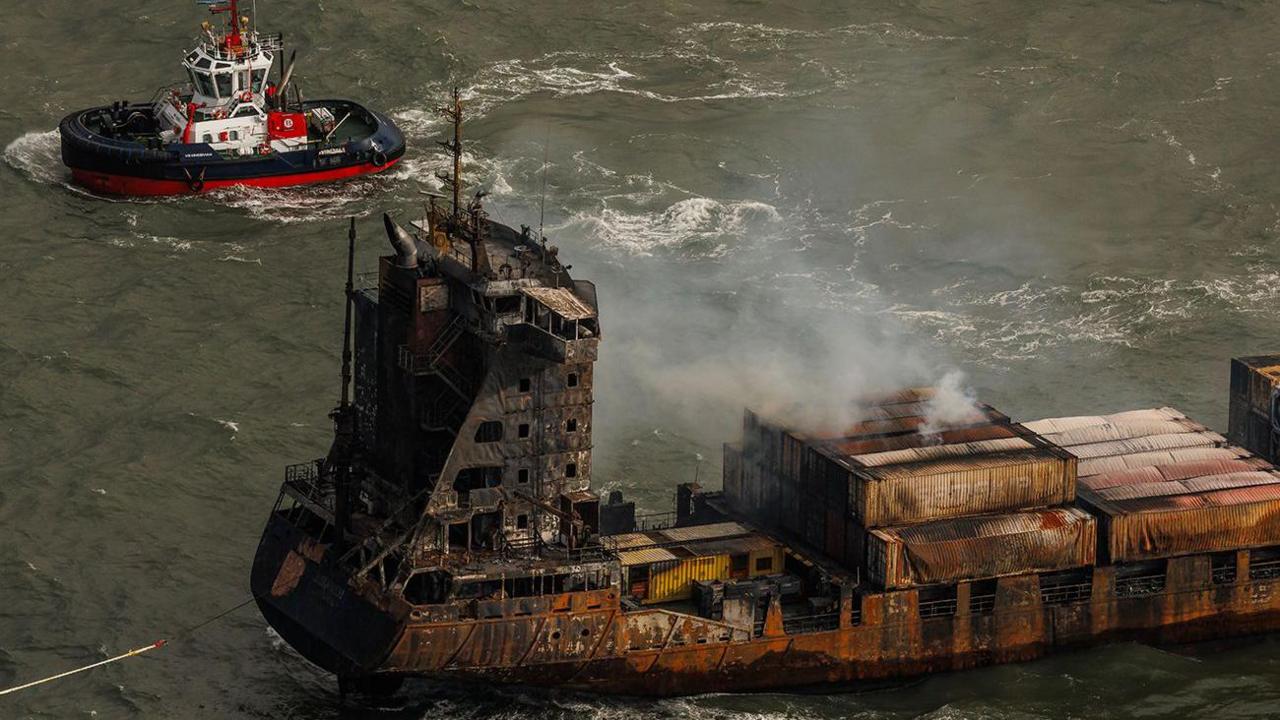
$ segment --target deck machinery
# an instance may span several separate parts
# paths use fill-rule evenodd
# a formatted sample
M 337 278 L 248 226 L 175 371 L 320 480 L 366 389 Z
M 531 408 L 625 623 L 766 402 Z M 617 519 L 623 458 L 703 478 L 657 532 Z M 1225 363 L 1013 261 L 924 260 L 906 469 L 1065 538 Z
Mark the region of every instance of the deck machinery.
M 1169 408 L 1017 423 L 985 404 L 941 427 L 930 419 L 934 391 L 925 387 L 862 400 L 859 423 L 825 432 L 801 432 L 748 411 L 741 443 L 726 445 L 723 491 L 679 485 L 674 516 L 664 527 L 637 527 L 634 507 L 613 496 L 603 503 L 591 488 L 593 367 L 602 333 L 595 287 L 572 277 L 553 246 L 527 228 L 517 231 L 487 219 L 479 200 L 461 197 L 461 131 L 454 130 L 450 201 L 431 204 L 418 222 L 383 221 L 393 252 L 381 258 L 376 278 L 359 288 L 349 266 L 341 400 L 333 413 L 335 440 L 325 458 L 289 467 L 253 564 L 251 588 L 267 621 L 305 658 L 338 676 L 342 688 L 384 694 L 412 676 L 565 687 L 607 693 L 667 695 L 876 681 L 1037 657 L 1057 649 L 1124 639 L 1181 643 L 1269 631 L 1280 625 L 1280 475 L 1268 461 Z M 1234 419 L 1271 412 L 1273 390 L 1258 379 L 1258 401 L 1231 414 Z M 1250 403 L 1250 365 L 1240 363 L 1234 396 Z

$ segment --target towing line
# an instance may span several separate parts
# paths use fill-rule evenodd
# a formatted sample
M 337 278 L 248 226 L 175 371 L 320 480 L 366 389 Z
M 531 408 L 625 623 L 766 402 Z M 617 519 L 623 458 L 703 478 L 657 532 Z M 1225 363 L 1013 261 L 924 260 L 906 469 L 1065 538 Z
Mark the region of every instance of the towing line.
M 0 691 L 0 696 L 6 695 L 60 679 L 106 665 L 164 647 L 169 644 L 169 640 L 161 639 L 151 644 L 134 649 L 123 654 L 81 667 Z M 235 606 L 214 615 L 189 628 L 178 635 L 178 640 L 189 636 L 197 630 L 222 618 L 254 601 L 256 597 L 251 598 Z

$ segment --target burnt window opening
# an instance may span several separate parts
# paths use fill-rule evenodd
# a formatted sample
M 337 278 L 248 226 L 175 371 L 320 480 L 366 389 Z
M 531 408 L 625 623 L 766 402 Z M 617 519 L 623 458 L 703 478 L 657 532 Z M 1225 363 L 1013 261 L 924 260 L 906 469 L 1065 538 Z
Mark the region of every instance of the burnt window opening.
M 565 428 L 567 432 L 577 432 L 577 419 L 571 418 L 566 421 Z
M 755 572 L 760 573 L 767 573 L 773 571 L 773 557 L 769 556 L 756 558 L 755 565 Z
M 527 393 L 531 391 L 531 379 L 526 377 L 527 378 L 520 378 L 518 382 L 518 391 L 521 393 Z
M 566 385 L 571 388 L 579 386 L 579 377 L 578 373 L 574 372 L 569 372 L 566 377 Z
M 518 425 L 518 437 L 522 439 L 527 439 L 530 435 L 530 425 L 527 423 L 523 423 Z
M 451 576 L 443 571 L 431 571 L 413 575 L 405 585 L 404 596 L 407 601 L 416 605 L 426 605 L 443 603 L 447 598 L 451 585 Z
M 749 561 L 749 555 L 745 553 L 740 554 L 735 554 L 730 556 L 730 563 L 729 574 L 731 578 L 744 578 L 748 575 Z
M 497 297 L 494 303 L 495 311 L 499 314 L 512 314 L 520 311 L 521 298 L 518 296 Z
M 529 483 L 530 476 L 530 472 L 527 468 L 518 470 L 517 479 L 518 483 L 525 484 Z
M 478 467 L 468 468 L 459 471 L 454 480 L 453 489 L 464 496 L 472 490 L 484 488 L 494 488 L 500 486 L 502 481 L 502 466 L 497 466 Z
M 503 425 L 501 421 L 487 421 L 480 424 L 476 431 L 475 438 L 475 442 L 480 443 L 488 443 L 501 441 L 503 436 Z
M 572 478 L 577 476 L 577 467 L 576 463 L 568 463 L 565 467 L 565 477 Z
M 469 544 L 469 525 L 466 521 L 459 523 L 453 523 L 448 526 L 448 544 L 451 549 L 466 549 Z
M 529 525 L 529 516 L 526 514 L 521 514 L 516 517 L 516 529 L 528 529 Z

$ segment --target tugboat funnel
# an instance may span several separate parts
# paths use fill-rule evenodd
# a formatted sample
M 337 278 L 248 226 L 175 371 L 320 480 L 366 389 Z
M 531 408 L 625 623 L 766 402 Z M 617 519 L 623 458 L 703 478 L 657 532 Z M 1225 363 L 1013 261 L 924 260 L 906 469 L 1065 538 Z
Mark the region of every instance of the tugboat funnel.
M 391 245 L 396 254 L 396 266 L 405 269 L 416 269 L 418 264 L 416 243 L 413 237 L 393 220 L 388 213 L 384 213 L 384 223 L 387 235 Z

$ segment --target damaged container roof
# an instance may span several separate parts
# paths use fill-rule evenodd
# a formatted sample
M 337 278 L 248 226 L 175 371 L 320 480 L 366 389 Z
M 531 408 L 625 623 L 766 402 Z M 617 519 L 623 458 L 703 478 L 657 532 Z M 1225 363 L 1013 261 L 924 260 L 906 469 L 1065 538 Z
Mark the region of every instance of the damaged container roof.
M 1112 562 L 1130 562 L 1196 553 L 1280 544 L 1280 475 L 1271 465 L 1240 448 L 1227 446 L 1225 438 L 1191 421 L 1174 408 L 1162 408 L 1103 416 L 1051 419 L 1026 423 L 1080 457 L 1078 487 L 1079 501 L 1099 517 L 1105 556 Z
M 930 417 L 930 389 L 912 389 L 884 398 L 882 403 L 863 401 L 863 411 L 871 420 L 857 423 L 838 435 L 799 439 L 815 453 L 808 466 L 808 474 L 829 476 L 844 473 L 850 514 L 867 528 L 1052 506 L 1070 502 L 1075 498 L 1075 458 L 987 405 L 975 404 L 973 412 L 960 421 L 940 425 Z
M 870 580 L 888 589 L 989 577 L 1061 570 L 1094 564 L 1096 556 L 1095 518 L 1080 508 L 1063 507 L 1046 510 L 944 520 L 904 527 L 874 529 L 869 532 L 867 544 L 867 571 Z

